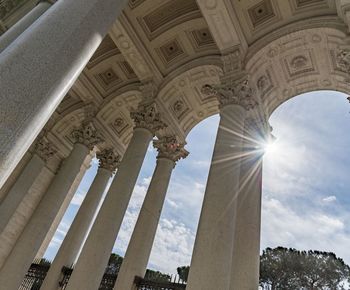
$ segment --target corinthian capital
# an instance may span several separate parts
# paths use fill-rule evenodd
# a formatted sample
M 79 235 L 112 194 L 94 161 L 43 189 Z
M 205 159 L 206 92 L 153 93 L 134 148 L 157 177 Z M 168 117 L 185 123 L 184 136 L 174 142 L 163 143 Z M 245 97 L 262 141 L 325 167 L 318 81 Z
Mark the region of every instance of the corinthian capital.
M 254 90 L 249 86 L 248 78 L 245 78 L 238 81 L 217 85 L 206 85 L 202 87 L 202 93 L 206 95 L 215 97 L 218 99 L 221 108 L 230 105 L 238 105 L 243 107 L 244 109 L 249 110 L 254 109 L 258 104 L 256 99 Z
M 35 151 L 37 155 L 39 155 L 40 158 L 46 162 L 57 153 L 56 147 L 52 145 L 52 143 L 47 140 L 43 138 L 36 143 L 35 147 Z
M 153 103 L 144 104 L 139 106 L 138 110 L 134 112 L 131 112 L 131 117 L 134 121 L 135 125 L 135 128 L 143 128 L 148 129 L 154 136 L 156 132 L 156 131 L 160 130 L 168 126 L 161 120 L 161 116 L 157 109 L 156 102 L 151 102 Z
M 99 160 L 99 167 L 102 168 L 106 169 L 112 172 L 112 173 L 115 172 L 116 169 L 120 162 L 120 156 L 114 153 L 113 149 L 105 149 L 100 152 L 97 153 L 96 156 Z
M 93 123 L 89 122 L 89 123 L 84 124 L 79 128 L 73 130 L 71 134 L 72 138 L 75 140 L 75 143 L 79 143 L 85 145 L 91 150 L 98 144 L 103 142 L 103 140 L 99 135 Z
M 153 145 L 157 150 L 158 152 L 158 158 L 166 158 L 176 162 L 182 158 L 182 159 L 186 158 L 189 154 L 189 153 L 184 147 L 185 144 L 181 143 L 180 144 L 175 136 L 164 136 L 157 140 L 154 140 Z

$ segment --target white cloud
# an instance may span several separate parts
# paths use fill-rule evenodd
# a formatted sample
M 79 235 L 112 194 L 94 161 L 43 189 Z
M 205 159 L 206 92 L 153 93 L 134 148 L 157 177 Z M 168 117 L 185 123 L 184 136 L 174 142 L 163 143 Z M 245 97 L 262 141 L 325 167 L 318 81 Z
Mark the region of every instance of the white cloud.
M 326 197 L 321 200 L 326 203 L 331 203 L 336 201 L 337 200 L 336 196 L 332 195 L 327 197 Z
M 157 233 L 149 263 L 149 265 L 166 273 L 176 273 L 176 269 L 177 267 L 190 264 L 194 241 L 195 237 L 195 233 L 190 230 L 185 224 L 173 220 L 169 220 L 164 218 L 160 222 L 158 226 Z
M 170 206 L 175 209 L 179 208 L 179 206 L 176 202 L 169 198 L 169 200 L 168 198 L 166 202 L 170 205 L 168 206 Z
M 77 192 L 73 197 L 71 203 L 72 205 L 79 206 L 81 205 L 86 195 L 86 191 L 85 193 L 79 192 Z
M 292 208 L 299 208 L 288 201 L 283 202 L 274 198 L 265 197 L 263 200 L 262 223 L 262 249 L 268 246 L 272 247 L 277 246 L 293 247 L 304 250 L 313 249 L 328 251 L 332 251 L 346 260 L 350 263 L 350 255 L 347 250 L 350 239 L 350 235 L 346 230 L 347 226 L 342 217 L 325 213 L 320 211 L 312 206 L 308 207 L 304 207 L 302 213 Z
M 63 236 L 65 236 L 67 233 L 69 229 L 70 225 L 71 224 L 69 224 L 64 221 L 62 221 L 59 225 L 57 229 L 57 233 Z

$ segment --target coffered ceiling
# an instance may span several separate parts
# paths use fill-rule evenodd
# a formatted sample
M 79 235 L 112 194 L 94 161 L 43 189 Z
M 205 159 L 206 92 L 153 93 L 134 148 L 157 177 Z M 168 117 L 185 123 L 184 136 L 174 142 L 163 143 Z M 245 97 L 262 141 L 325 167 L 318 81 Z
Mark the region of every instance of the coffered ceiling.
M 127 6 L 112 27 L 70 91 L 60 105 L 47 126 L 57 140 L 65 140 L 65 147 L 69 147 L 69 138 L 64 137 L 85 117 L 82 108 L 93 103 L 97 109 L 96 117 L 97 125 L 112 145 L 122 154 L 131 136 L 133 124 L 128 111 L 135 109 L 142 97 L 140 86 L 151 82 L 158 90 L 157 102 L 165 117 L 172 125 L 172 131 L 184 139 L 192 128 L 202 120 L 218 111 L 216 100 L 201 95 L 201 86 L 207 83 L 218 83 L 222 74 L 222 56 L 231 53 L 236 62 L 233 66 L 240 66 L 251 74 L 253 83 L 269 114 L 285 100 L 299 93 L 313 89 L 348 89 L 343 71 L 339 70 L 336 60 L 337 48 L 343 42 L 348 31 L 347 26 L 344 22 L 344 12 L 338 0 L 130 0 Z M 13 18 L 13 10 L 3 16 L 3 20 Z

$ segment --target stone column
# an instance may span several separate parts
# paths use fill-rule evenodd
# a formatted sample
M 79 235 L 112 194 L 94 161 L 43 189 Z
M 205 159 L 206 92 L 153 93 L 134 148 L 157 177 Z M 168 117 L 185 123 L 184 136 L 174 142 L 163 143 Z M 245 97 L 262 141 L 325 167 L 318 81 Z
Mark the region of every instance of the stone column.
M 134 230 L 118 275 L 114 290 L 133 290 L 135 276 L 144 277 L 156 232 L 172 171 L 177 161 L 182 158 L 186 157 L 188 153 L 184 148 L 184 144 L 179 143 L 174 136 L 166 136 L 154 142 L 154 146 L 158 151 L 157 164 L 155 169 Z
M 72 266 L 76 259 L 80 249 L 88 232 L 90 226 L 109 180 L 116 168 L 119 162 L 119 156 L 115 155 L 112 149 L 106 149 L 96 155 L 99 160 L 99 168 L 92 184 L 68 232 L 64 240 L 59 249 L 58 253 L 53 261 L 45 279 L 40 289 L 45 290 L 57 290 L 58 288 L 59 282 L 62 278 L 61 270 L 63 266 Z
M 6 49 L 16 38 L 20 35 L 31 25 L 45 12 L 50 8 L 53 3 L 49 0 L 45 0 L 47 1 L 41 1 L 27 14 L 8 30 L 2 35 L 0 37 L 0 53 Z
M 203 93 L 217 97 L 220 104 L 220 121 L 211 164 L 194 248 L 188 281 L 187 290 L 211 290 L 215 289 L 230 290 L 231 263 L 235 226 L 235 211 L 239 192 L 240 162 L 242 154 L 242 138 L 247 110 L 252 108 L 256 105 L 252 90 L 248 86 L 248 82 L 245 80 L 213 87 L 207 85 L 203 89 Z
M 47 250 L 51 241 L 55 234 L 62 219 L 72 200 L 87 170 L 91 167 L 91 162 L 93 157 L 91 152 L 85 159 L 83 164 L 72 185 L 67 193 L 65 198 L 54 220 L 51 225 L 49 230 L 46 235 L 44 240 L 41 245 L 35 257 L 35 260 L 39 260 L 43 258 L 45 253 Z
M 160 115 L 156 111 L 156 107 L 154 103 L 140 106 L 138 112 L 132 113 L 132 117 L 135 122 L 135 126 L 133 135 L 127 149 L 119 166 L 118 170 L 92 228 L 83 248 L 71 277 L 65 290 L 94 290 L 98 289 L 110 256 L 133 190 L 149 144 L 156 131 L 166 126 L 160 119 Z
M 242 289 L 251 290 L 258 290 L 259 282 L 260 250 L 261 207 L 262 181 L 262 159 L 264 151 L 264 146 L 267 142 L 270 129 L 267 122 L 254 119 L 247 119 L 245 126 L 245 145 L 244 156 L 241 161 L 240 192 L 237 199 L 236 218 L 236 224 L 234 236 L 231 277 L 231 283 L 230 290 Z
M 0 234 L 2 233 L 12 216 L 25 196 L 28 192 L 35 180 L 39 175 L 44 167 L 48 159 L 53 156 L 56 151 L 52 145 L 46 140 L 42 139 L 37 142 L 35 150 L 30 160 L 25 167 L 12 187 L 0 205 Z M 0 266 L 2 263 L 0 260 Z M 0 242 L 1 245 L 1 239 Z
M 0 173 L 0 188 L 46 123 L 89 60 L 127 2 L 126 0 L 63 0 L 56 3 L 23 33 L 14 42 L 11 49 L 3 51 L 0 55 Z
M 87 124 L 81 129 L 74 130 L 72 134 L 76 141 L 72 151 L 69 156 L 65 159 L 58 172 L 39 204 L 15 245 L 0 271 L 0 285 L 5 289 L 18 289 L 26 273 L 46 235 L 47 232 L 56 216 L 65 197 L 76 177 L 86 157 L 93 148 L 101 139 L 97 136 L 94 128 L 92 124 Z

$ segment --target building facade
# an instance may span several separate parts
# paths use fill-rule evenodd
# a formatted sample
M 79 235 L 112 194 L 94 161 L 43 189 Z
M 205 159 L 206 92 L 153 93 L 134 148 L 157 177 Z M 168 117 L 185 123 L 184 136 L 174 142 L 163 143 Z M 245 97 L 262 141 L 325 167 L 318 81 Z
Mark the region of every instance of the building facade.
M 100 163 L 97 175 L 54 261 L 41 289 L 57 290 L 62 268 L 77 261 L 66 290 L 97 290 L 109 258 L 147 149 L 151 141 L 158 152 L 157 165 L 115 286 L 115 290 L 133 290 L 135 276 L 144 276 L 171 173 L 177 162 L 186 162 L 186 137 L 193 127 L 211 115 L 220 113 L 220 122 L 190 268 L 187 290 L 254 290 L 258 289 L 261 204 L 261 174 L 263 146 L 272 138 L 268 118 L 279 105 L 298 94 L 316 90 L 335 90 L 349 93 L 350 51 L 350 0 L 109 0 L 59 0 L 55 1 L 5 0 L 0 3 L 0 145 L 0 289 L 17 290 L 33 259 L 42 257 L 92 158 L 96 156 Z M 90 225 L 110 176 L 115 173 L 115 177 L 91 229 Z

